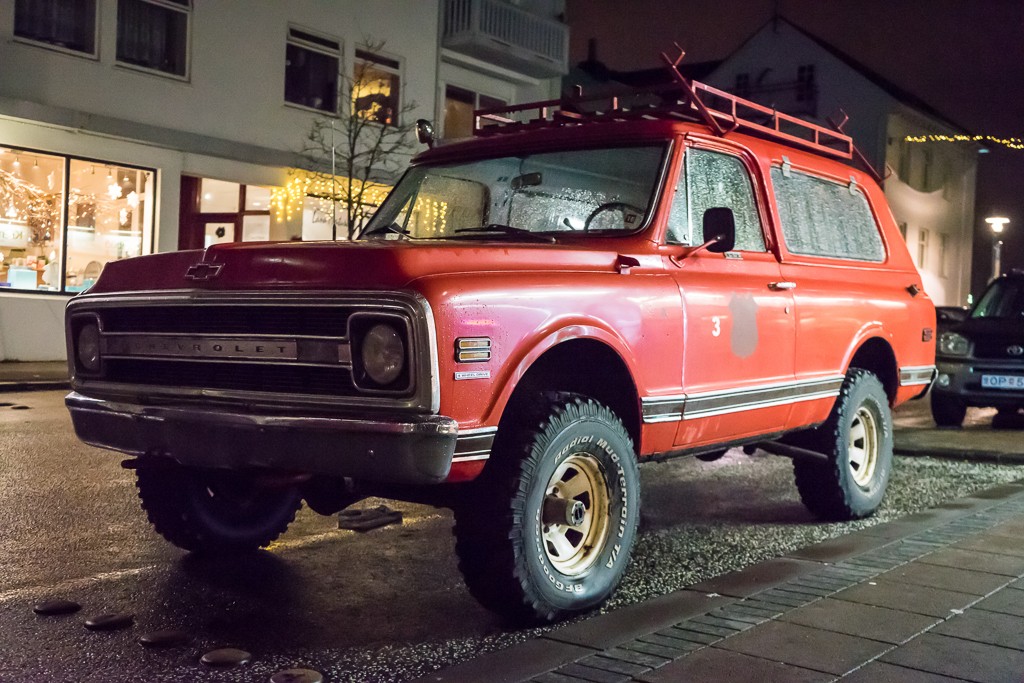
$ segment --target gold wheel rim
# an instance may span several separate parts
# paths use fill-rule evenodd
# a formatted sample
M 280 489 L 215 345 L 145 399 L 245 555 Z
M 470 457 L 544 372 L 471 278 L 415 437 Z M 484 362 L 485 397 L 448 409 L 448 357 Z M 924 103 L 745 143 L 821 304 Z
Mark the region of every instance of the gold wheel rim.
M 878 424 L 873 412 L 865 406 L 860 406 L 855 414 L 849 430 L 848 453 L 848 466 L 854 482 L 861 487 L 867 487 L 873 479 L 878 459 L 879 442 L 878 435 Z
M 578 501 L 584 508 L 581 524 L 575 526 L 542 520 L 541 528 L 542 542 L 547 559 L 556 570 L 566 576 L 573 577 L 583 575 L 596 562 L 607 542 L 609 534 L 609 491 L 604 472 L 598 460 L 588 453 L 576 453 L 568 457 L 558 466 L 548 482 L 545 492 L 546 497 L 553 497 L 567 501 Z

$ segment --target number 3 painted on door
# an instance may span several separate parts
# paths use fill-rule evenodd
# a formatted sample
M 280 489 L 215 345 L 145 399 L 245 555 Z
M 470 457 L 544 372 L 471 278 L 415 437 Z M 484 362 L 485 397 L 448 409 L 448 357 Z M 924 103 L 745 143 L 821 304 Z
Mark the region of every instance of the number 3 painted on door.
M 721 318 L 718 316 L 714 316 L 712 319 L 713 326 L 712 335 L 715 337 L 719 337 L 721 333 Z

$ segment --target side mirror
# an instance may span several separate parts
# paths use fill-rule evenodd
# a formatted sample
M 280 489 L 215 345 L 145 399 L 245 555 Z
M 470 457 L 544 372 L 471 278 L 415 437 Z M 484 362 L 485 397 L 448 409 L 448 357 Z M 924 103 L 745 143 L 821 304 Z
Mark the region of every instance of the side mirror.
M 427 119 L 418 119 L 416 122 L 416 136 L 419 143 L 425 144 L 431 149 L 434 145 L 435 139 L 433 126 Z
M 706 210 L 703 216 L 703 235 L 708 244 L 707 251 L 714 253 L 721 253 L 732 251 L 735 247 L 736 232 L 734 215 L 732 209 L 727 207 L 714 207 Z

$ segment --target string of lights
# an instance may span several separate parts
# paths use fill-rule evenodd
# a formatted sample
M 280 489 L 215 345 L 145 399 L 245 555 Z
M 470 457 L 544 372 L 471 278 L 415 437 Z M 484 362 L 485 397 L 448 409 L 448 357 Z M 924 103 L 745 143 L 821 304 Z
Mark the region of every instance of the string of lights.
M 918 143 L 934 142 L 945 143 L 988 143 L 1000 145 L 1016 150 L 1024 150 L 1024 139 L 1013 137 L 1002 137 L 991 135 L 946 135 L 931 134 L 927 135 L 909 135 L 904 138 L 905 142 Z
M 332 177 L 327 175 L 299 171 L 294 173 L 285 186 L 272 188 L 271 207 L 277 221 L 285 220 L 289 221 L 301 210 L 306 197 L 314 197 L 328 205 L 333 197 L 334 201 L 345 202 L 349 195 L 350 184 L 354 185 L 352 193 L 355 198 L 360 194 L 360 181 L 341 176 Z M 383 202 L 391 188 L 387 185 L 376 183 L 366 183 L 362 190 L 362 204 L 378 206 Z
M 320 204 L 320 209 L 329 213 L 331 201 L 344 202 L 348 200 L 350 183 L 354 185 L 353 199 L 359 196 L 360 181 L 341 176 L 332 176 L 296 170 L 285 186 L 272 188 L 270 205 L 277 222 L 290 221 L 301 212 L 306 198 L 316 199 Z M 424 231 L 432 233 L 444 233 L 447 226 L 448 203 L 419 196 L 413 208 L 413 219 Z M 361 203 L 366 206 L 376 207 L 382 203 L 392 188 L 388 185 L 377 183 L 366 183 L 362 193 Z

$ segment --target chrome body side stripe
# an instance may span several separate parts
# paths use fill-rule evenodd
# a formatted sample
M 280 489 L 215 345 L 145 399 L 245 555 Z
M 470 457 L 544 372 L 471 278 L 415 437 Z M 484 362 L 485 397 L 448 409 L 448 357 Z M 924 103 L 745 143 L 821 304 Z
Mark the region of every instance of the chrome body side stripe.
M 497 432 L 497 427 L 486 427 L 468 430 L 460 430 L 458 434 L 452 463 L 465 462 L 488 459 L 490 454 L 494 439 Z
M 648 424 L 701 418 L 772 407 L 837 396 L 844 380 L 843 376 L 838 376 L 782 383 L 732 390 L 699 393 L 681 396 L 643 400 L 644 422 Z
M 675 421 L 681 420 L 686 399 L 685 395 L 678 396 L 647 398 L 642 399 L 643 422 L 648 423 L 655 423 Z
M 932 365 L 922 366 L 904 367 L 900 368 L 899 379 L 901 386 L 913 386 L 930 384 L 936 372 L 936 366 Z

